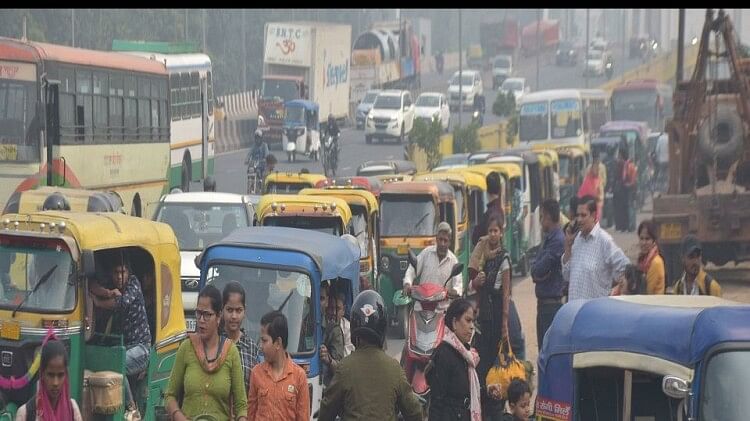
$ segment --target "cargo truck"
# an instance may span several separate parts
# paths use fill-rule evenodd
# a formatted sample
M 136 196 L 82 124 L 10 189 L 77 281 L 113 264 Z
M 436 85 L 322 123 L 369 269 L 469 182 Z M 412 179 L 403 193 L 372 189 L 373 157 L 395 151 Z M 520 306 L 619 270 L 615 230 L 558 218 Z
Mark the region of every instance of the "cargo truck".
M 265 24 L 263 73 L 260 98 L 258 102 L 258 112 L 263 117 L 267 127 L 264 136 L 269 143 L 281 143 L 284 114 L 284 104 L 288 101 L 298 99 L 307 99 L 318 104 L 320 108 L 319 119 L 322 124 L 331 113 L 338 121 L 348 120 L 349 115 L 351 26 L 326 23 L 302 22 L 274 22 Z
M 560 29 L 559 21 L 555 20 L 542 20 L 533 22 L 522 29 L 521 39 L 522 49 L 525 56 L 535 54 L 539 51 L 554 50 L 559 42 L 560 36 Z M 537 40 L 537 33 L 539 37 Z

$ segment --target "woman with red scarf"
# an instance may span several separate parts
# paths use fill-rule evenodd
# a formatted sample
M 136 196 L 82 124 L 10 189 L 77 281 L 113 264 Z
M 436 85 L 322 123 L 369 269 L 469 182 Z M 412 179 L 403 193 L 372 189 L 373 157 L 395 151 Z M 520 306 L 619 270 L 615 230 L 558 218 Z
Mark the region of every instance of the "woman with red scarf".
M 41 353 L 41 359 L 37 392 L 30 401 L 20 407 L 16 415 L 16 421 L 34 420 L 39 421 L 82 421 L 81 413 L 75 401 L 70 397 L 68 373 L 68 361 L 67 352 L 63 344 L 57 340 L 49 340 L 43 347 Z
M 646 275 L 646 293 L 650 295 L 665 293 L 665 264 L 658 247 L 657 242 L 656 225 L 651 220 L 647 220 L 640 223 L 637 230 L 639 241 L 640 250 L 638 260 L 638 266 L 641 272 Z

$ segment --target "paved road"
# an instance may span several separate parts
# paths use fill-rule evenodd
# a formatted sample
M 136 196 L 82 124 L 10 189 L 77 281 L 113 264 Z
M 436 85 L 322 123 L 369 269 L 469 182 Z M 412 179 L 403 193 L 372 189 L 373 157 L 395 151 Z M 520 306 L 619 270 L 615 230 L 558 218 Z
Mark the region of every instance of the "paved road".
M 382 159 L 402 159 L 404 155 L 403 146 L 391 141 L 366 145 L 364 138 L 364 131 L 348 128 L 342 128 L 341 142 L 340 175 L 354 175 L 358 165 L 367 160 Z M 215 170 L 218 190 L 239 193 L 245 191 L 245 168 L 243 162 L 248 150 L 241 150 L 224 154 L 217 157 Z M 585 80 L 582 76 L 581 67 L 557 67 L 546 58 L 541 58 L 540 83 L 541 89 L 563 88 L 585 88 Z M 278 170 L 298 172 L 304 167 L 313 172 L 323 173 L 321 162 L 311 162 L 302 157 L 299 162 L 293 164 L 287 163 L 285 154 L 278 149 L 273 151 L 279 160 Z M 446 70 L 443 75 L 431 74 L 424 76 L 422 80 L 423 90 L 445 91 L 448 79 L 455 70 Z M 538 90 L 536 86 L 536 58 L 522 58 L 516 68 L 517 75 L 526 77 L 534 90 Z M 498 92 L 491 90 L 490 74 L 485 74 L 484 82 L 487 107 L 490 111 Z M 485 124 L 497 123 L 501 119 L 488 112 L 485 116 Z M 589 86 L 593 87 L 605 82 L 605 78 L 589 79 Z M 626 70 L 638 65 L 639 60 L 626 60 L 625 65 Z M 458 125 L 458 112 L 453 112 L 451 127 Z M 464 112 L 463 117 L 464 125 L 471 117 L 471 112 Z

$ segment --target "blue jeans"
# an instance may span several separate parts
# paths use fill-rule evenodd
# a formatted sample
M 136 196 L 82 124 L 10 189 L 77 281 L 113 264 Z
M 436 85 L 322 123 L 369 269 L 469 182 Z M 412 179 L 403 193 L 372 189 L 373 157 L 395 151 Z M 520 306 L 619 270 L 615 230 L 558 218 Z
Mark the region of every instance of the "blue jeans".
M 150 350 L 145 344 L 137 344 L 136 345 L 132 345 L 126 349 L 125 361 L 126 375 L 124 379 L 126 383 L 127 404 L 134 402 L 133 395 L 129 381 L 128 376 L 134 376 L 139 374 L 147 369 L 148 365 Z

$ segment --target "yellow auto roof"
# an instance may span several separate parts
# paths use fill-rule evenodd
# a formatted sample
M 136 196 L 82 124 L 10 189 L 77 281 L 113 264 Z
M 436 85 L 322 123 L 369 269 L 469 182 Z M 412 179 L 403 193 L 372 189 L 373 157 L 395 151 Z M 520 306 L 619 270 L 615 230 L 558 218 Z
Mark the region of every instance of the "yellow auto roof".
M 521 177 L 521 169 L 518 164 L 509 162 L 503 163 L 488 163 L 470 166 L 469 165 L 469 170 L 474 170 L 478 173 L 486 175 L 493 171 L 499 172 L 510 178 Z
M 431 179 L 443 179 L 447 180 L 458 179 L 462 181 L 468 186 L 486 190 L 486 180 L 485 176 L 469 171 L 468 168 L 455 168 L 423 174 L 421 176 L 427 177 L 431 176 L 436 177 Z
M 378 210 L 378 203 L 376 197 L 371 192 L 362 189 L 346 188 L 337 188 L 306 188 L 298 192 L 299 195 L 324 196 L 337 197 L 347 201 L 347 203 L 361 205 L 368 205 L 370 212 Z
M 270 173 L 266 178 L 266 184 L 270 182 L 308 182 L 314 185 L 319 181 L 326 179 L 325 175 L 321 174 L 311 173 L 303 173 L 281 172 L 277 172 Z
M 274 203 L 279 206 L 284 205 L 291 205 L 297 207 L 302 207 L 302 212 L 313 214 L 316 212 L 316 206 L 323 205 L 329 206 L 335 203 L 339 214 L 347 223 L 351 218 L 351 211 L 346 201 L 341 198 L 330 196 L 288 195 L 282 194 L 264 194 L 255 209 L 261 219 L 265 217 L 267 213 L 273 211 L 271 208 Z M 309 205 L 309 212 L 305 207 Z M 299 210 L 295 210 L 294 213 L 299 213 Z
M 28 214 L 6 214 L 1 219 L 10 221 L 9 228 L 10 233 L 14 230 L 14 222 L 19 221 L 18 231 L 28 231 L 40 232 L 40 224 L 44 223 L 48 228 L 50 223 L 55 223 L 58 227 L 61 222 L 66 224 L 65 232 L 73 236 L 81 249 L 97 250 L 116 247 L 135 246 L 150 246 L 160 244 L 177 244 L 172 228 L 166 224 L 138 217 L 134 217 L 117 213 L 101 213 L 58 211 L 42 211 Z

